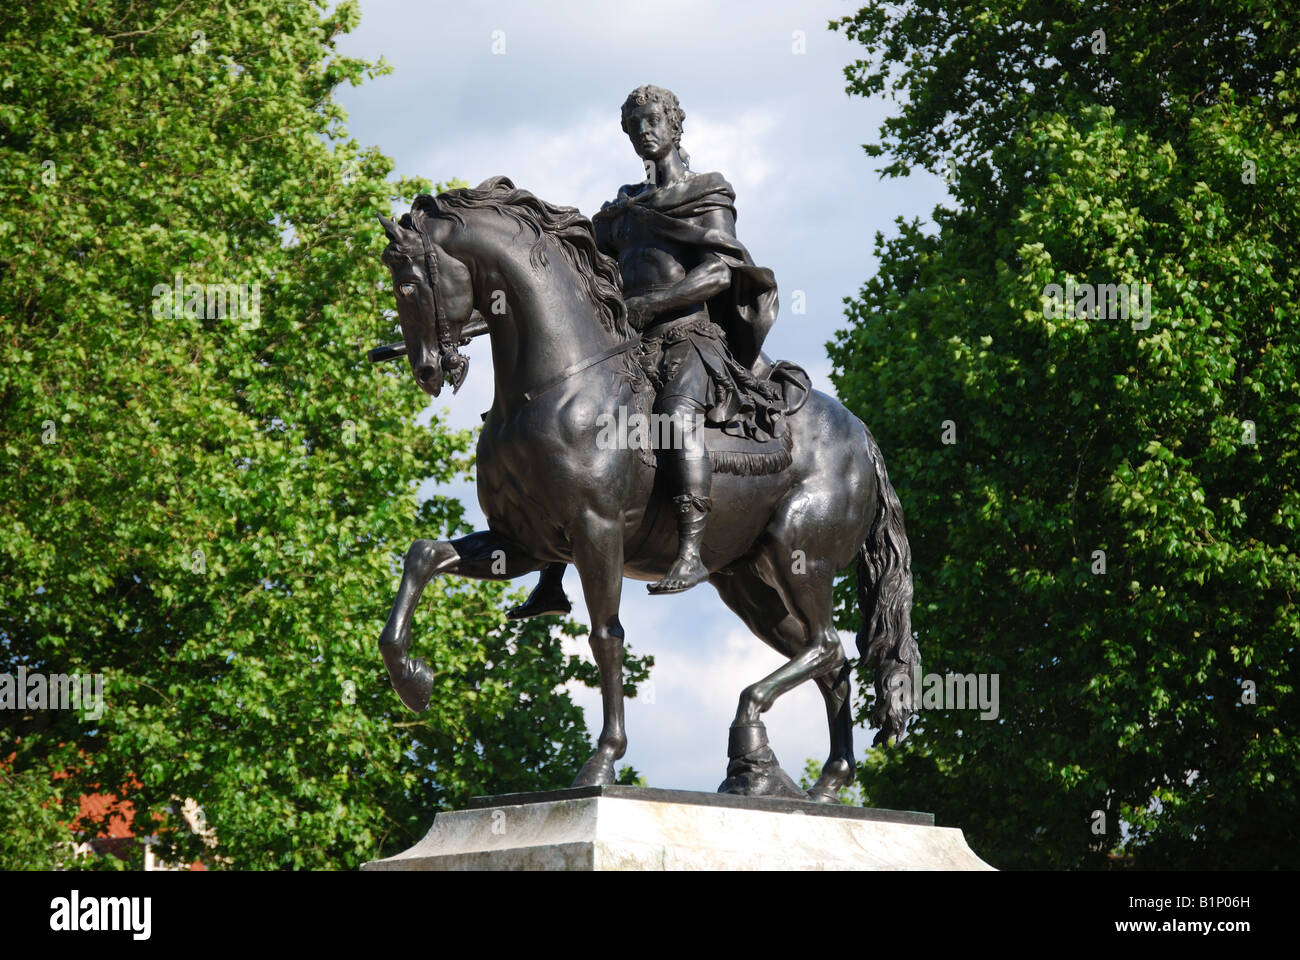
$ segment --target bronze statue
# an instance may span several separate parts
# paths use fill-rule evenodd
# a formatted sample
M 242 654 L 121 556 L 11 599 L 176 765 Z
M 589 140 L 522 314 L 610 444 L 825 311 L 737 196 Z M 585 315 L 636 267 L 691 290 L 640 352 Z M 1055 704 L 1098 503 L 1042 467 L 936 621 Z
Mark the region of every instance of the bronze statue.
M 623 104 L 623 127 L 653 173 L 646 183 L 626 187 L 589 222 L 576 209 L 553 206 L 497 176 L 473 188 L 419 197 L 399 223 L 380 217 L 391 242 L 383 255 L 394 277 L 403 342 L 371 352 L 374 360 L 406 355 L 417 384 L 436 397 L 447 379 L 458 389 L 468 368 L 456 345 L 484 331 L 491 338 L 496 392 L 478 443 L 478 493 L 490 529 L 451 541 L 416 540 L 407 554 L 400 589 L 379 644 L 395 690 L 411 710 L 427 707 L 433 674 L 424 660 L 408 657 L 412 613 L 423 587 L 439 572 L 499 581 L 544 569 L 538 590 L 513 616 L 568 611 L 558 579 L 571 561 L 578 569 L 591 621 L 591 645 L 601 676 L 604 719 L 597 750 L 578 773 L 573 786 L 611 783 L 624 750 L 620 595 L 624 576 L 650 581 L 655 592 L 679 592 L 706 578 L 753 632 L 789 661 L 744 691 L 731 730 L 724 792 L 832 801 L 854 777 L 850 669 L 831 618 L 834 575 L 857 556 L 860 611 L 859 655 L 875 666 L 877 742 L 901 736 L 913 708 L 909 671 L 920 659 L 910 627 L 911 561 L 899 504 L 873 438 L 862 423 L 834 399 L 811 389 L 801 368 L 771 361 L 760 350 L 777 311 L 776 283 L 735 238 L 734 192 L 720 174 L 693 174 L 680 150 L 682 111 L 669 91 L 641 86 Z M 812 678 L 826 701 L 832 749 L 820 777 L 807 795 L 779 767 L 759 717 L 779 696 Z M 602 427 L 615 413 L 668 416 L 681 430 L 653 451 L 638 443 L 602 443 Z
M 691 588 L 709 575 L 698 554 L 710 510 L 711 475 L 704 424 L 763 441 L 779 438 L 784 432 L 781 388 L 767 378 L 772 366 L 761 353 L 761 345 L 777 314 L 776 282 L 770 270 L 757 267 L 735 236 L 734 190 L 719 173 L 697 174 L 689 170 L 681 142 L 685 114 L 672 91 L 648 84 L 633 91 L 622 105 L 622 128 L 647 167 L 647 182 L 623 186 L 593 219 L 599 250 L 618 259 L 629 322 L 642 334 L 641 362 L 657 392 L 654 410 L 684 425 L 682 441 L 671 446 L 670 472 L 678 518 L 678 553 L 666 577 L 648 586 L 650 593 L 670 594 Z M 546 567 L 537 588 L 524 604 L 509 611 L 512 618 L 567 612 L 570 608 L 561 585 L 564 563 Z M 806 373 L 787 363 L 780 374 L 799 378 L 808 389 Z

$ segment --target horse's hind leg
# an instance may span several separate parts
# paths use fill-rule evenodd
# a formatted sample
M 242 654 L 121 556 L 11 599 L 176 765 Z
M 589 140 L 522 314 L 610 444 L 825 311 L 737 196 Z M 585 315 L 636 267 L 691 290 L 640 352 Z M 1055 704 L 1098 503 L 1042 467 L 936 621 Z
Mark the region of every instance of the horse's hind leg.
M 830 735 L 830 754 L 817 781 L 809 792 L 810 798 L 819 802 L 838 803 L 840 790 L 852 784 L 855 778 L 856 766 L 853 750 L 853 725 L 851 695 L 852 665 L 844 658 L 845 662 L 838 669 L 818 677 L 816 681 L 822 692 L 826 705 Z
M 777 590 L 770 586 L 752 569 L 738 568 L 729 574 L 712 576 L 711 581 L 724 601 L 760 639 L 792 661 L 810 652 L 816 660 L 819 652 L 810 649 L 805 629 L 799 618 L 790 613 Z M 829 658 L 829 664 L 813 677 L 825 701 L 828 718 L 830 753 L 821 775 L 808 796 L 820 802 L 838 802 L 838 791 L 853 781 L 855 762 L 853 758 L 850 671 L 836 636 L 835 640 L 836 654 Z M 781 694 L 801 682 L 804 677 L 778 690 L 770 685 L 765 693 L 757 688 L 776 680 L 779 685 L 782 671 L 778 671 L 742 695 L 741 708 L 729 752 L 736 761 L 735 749 L 767 742 L 757 716 Z M 746 785 L 729 779 L 722 789 L 727 792 Z M 754 742 L 736 743 L 737 735 Z M 769 697 L 764 707 L 755 697 Z
M 509 541 L 490 531 L 482 531 L 451 541 L 416 540 L 408 551 L 404 560 L 402 580 L 389 617 L 380 639 L 379 646 L 393 686 L 403 703 L 412 711 L 421 712 L 427 707 L 432 688 L 433 673 L 423 659 L 407 657 L 411 641 L 411 620 L 423 589 L 436 574 L 450 573 L 474 579 L 506 580 L 537 570 L 542 564 Z

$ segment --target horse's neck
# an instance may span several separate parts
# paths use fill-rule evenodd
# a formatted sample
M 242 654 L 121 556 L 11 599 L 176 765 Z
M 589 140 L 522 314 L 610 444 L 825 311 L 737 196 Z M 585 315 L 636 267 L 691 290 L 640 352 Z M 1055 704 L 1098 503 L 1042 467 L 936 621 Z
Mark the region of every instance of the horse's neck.
M 549 268 L 536 275 L 527 265 L 526 253 L 523 263 L 504 261 L 488 276 L 484 315 L 489 316 L 496 394 L 494 405 L 506 412 L 527 403 L 527 395 L 543 389 L 572 366 L 618 343 L 621 338 L 604 327 L 568 265 L 556 263 L 559 257 L 553 257 Z M 500 317 L 491 315 L 494 290 L 505 290 L 506 315 Z

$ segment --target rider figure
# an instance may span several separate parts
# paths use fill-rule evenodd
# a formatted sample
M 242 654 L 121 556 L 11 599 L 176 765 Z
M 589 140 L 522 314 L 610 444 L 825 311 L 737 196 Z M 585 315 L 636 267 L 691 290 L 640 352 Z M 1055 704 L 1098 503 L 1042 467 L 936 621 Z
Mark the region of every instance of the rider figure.
M 710 507 L 711 469 L 702 427 L 705 421 L 730 433 L 765 442 L 783 433 L 781 392 L 775 384 L 755 378 L 771 367 L 759 348 L 776 315 L 776 284 L 770 270 L 756 266 L 735 236 L 734 190 L 720 174 L 691 172 L 680 144 L 684 114 L 673 92 L 649 84 L 633 91 L 622 106 L 622 127 L 647 167 L 647 182 L 626 186 L 592 218 L 599 249 L 619 261 L 629 322 L 643 334 L 642 361 L 656 390 L 655 412 L 671 417 L 684 433 L 665 454 L 676 506 L 679 540 L 677 558 L 663 579 L 648 587 L 651 593 L 675 593 L 690 588 L 709 576 L 699 553 Z M 527 602 L 511 611 L 512 618 L 569 611 L 560 582 L 565 564 L 550 564 Z

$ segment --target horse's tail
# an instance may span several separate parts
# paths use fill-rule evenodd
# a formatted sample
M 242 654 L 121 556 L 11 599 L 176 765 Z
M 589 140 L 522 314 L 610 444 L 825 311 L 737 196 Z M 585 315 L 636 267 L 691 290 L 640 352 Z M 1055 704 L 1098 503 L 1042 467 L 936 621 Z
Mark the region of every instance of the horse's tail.
M 875 664 L 875 703 L 871 718 L 872 725 L 880 728 L 872 745 L 901 739 L 908 719 L 915 711 L 915 694 L 911 672 L 920 662 L 919 648 L 912 634 L 910 618 L 913 595 L 910 547 L 905 533 L 901 504 L 888 478 L 879 447 L 867 431 L 868 447 L 873 460 L 877 484 L 877 512 L 866 540 L 857 555 L 858 599 L 861 623 L 857 639 L 859 655 L 863 661 Z

